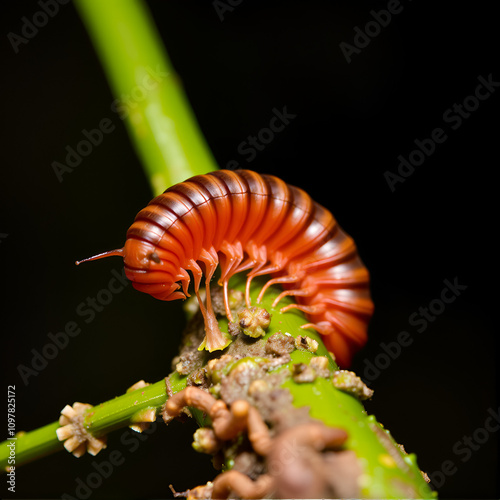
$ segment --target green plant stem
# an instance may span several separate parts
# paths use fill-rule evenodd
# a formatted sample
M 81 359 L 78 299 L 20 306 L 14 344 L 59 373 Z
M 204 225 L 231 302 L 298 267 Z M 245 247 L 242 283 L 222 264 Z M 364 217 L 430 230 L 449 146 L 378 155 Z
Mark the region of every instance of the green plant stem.
M 117 100 L 114 104 L 126 121 L 127 126 L 155 193 L 192 175 L 213 171 L 217 167 L 199 129 L 186 97 L 171 66 L 152 21 L 143 3 L 137 0 L 76 0 L 76 4 L 87 27 L 100 57 Z M 431 498 L 433 494 L 421 476 L 414 455 L 402 453 L 388 432 L 373 417 L 367 415 L 362 404 L 353 396 L 337 389 L 329 379 L 318 377 L 311 383 L 297 383 L 288 377 L 282 386 L 289 390 L 297 407 L 309 406 L 310 415 L 329 425 L 345 428 L 349 436 L 346 447 L 355 453 L 363 469 L 361 489 L 361 496 L 371 498 L 396 498 L 405 496 L 406 488 L 411 488 L 422 498 Z M 84 427 L 96 437 L 136 422 L 137 413 L 148 408 L 154 408 L 157 414 L 167 398 L 165 380 L 123 395 L 88 410 L 84 419 Z M 17 466 L 62 449 L 62 444 L 56 437 L 57 421 L 39 429 L 17 435 L 15 457 Z M 272 313 L 273 319 L 265 338 L 279 331 L 289 333 L 295 337 L 306 333 L 299 326 L 306 321 L 298 311 L 282 314 L 270 306 L 280 290 L 272 287 L 265 296 L 262 305 Z M 319 346 L 315 354 L 298 350 L 291 353 L 291 361 L 282 366 L 280 370 L 288 370 L 296 363 L 308 363 L 313 356 L 328 354 L 318 334 L 309 330 L 307 334 L 318 342 Z M 186 379 L 175 372 L 170 376 L 171 388 L 175 393 L 185 387 Z M 5 470 L 10 453 L 9 440 L 0 444 L 0 466 Z M 262 283 L 255 279 L 252 288 L 252 297 L 254 301 Z M 245 282 L 236 279 L 231 287 L 242 290 Z M 227 320 L 220 320 L 220 328 L 226 332 Z M 381 440 L 380 433 L 388 437 Z M 337 366 L 331 361 L 332 369 Z
M 218 167 L 200 129 L 181 84 L 181 80 L 174 70 L 149 12 L 144 2 L 137 0 L 74 0 L 100 59 L 115 97 L 113 107 L 125 121 L 130 136 L 150 181 L 155 195 L 163 192 L 166 188 L 191 176 L 216 170 Z
M 95 437 L 99 437 L 114 430 L 128 426 L 134 423 L 134 417 L 143 410 L 154 407 L 158 414 L 167 397 L 165 379 L 148 386 L 122 395 L 103 403 L 94 406 L 86 412 L 84 420 L 85 429 Z M 29 432 L 20 432 L 16 437 L 16 467 L 33 460 L 63 449 L 63 443 L 58 440 L 55 430 L 61 426 L 57 421 L 40 428 Z M 274 316 L 273 323 L 280 329 L 284 331 L 296 332 L 295 335 L 302 333 L 299 326 L 305 322 L 305 318 L 301 313 L 293 312 L 282 314 L 277 310 L 272 312 Z M 186 378 L 175 372 L 169 376 L 172 392 L 177 392 L 186 387 Z M 10 450 L 7 445 L 11 442 L 7 440 L 0 444 L 0 469 L 4 471 L 7 466 Z M 265 296 L 261 306 L 271 310 L 271 303 L 281 290 L 273 287 Z M 251 298 L 255 301 L 262 285 L 262 281 L 255 279 L 252 288 Z M 231 282 L 231 287 L 244 291 L 244 281 L 237 275 Z M 311 336 L 321 342 L 318 353 L 324 355 L 328 354 L 318 335 L 311 331 Z M 227 318 L 222 318 L 219 323 L 222 331 L 227 331 Z M 283 305 L 289 302 L 283 300 Z
M 420 498 L 433 498 L 432 491 L 422 478 L 414 454 L 407 455 L 401 452 L 391 435 L 377 421 L 374 416 L 367 415 L 363 405 L 358 399 L 334 386 L 331 379 L 318 377 L 312 383 L 297 383 L 288 376 L 282 386 L 289 390 L 296 407 L 309 407 L 310 415 L 328 425 L 345 429 L 350 435 L 345 447 L 355 452 L 363 468 L 361 491 L 361 498 L 399 498 L 405 496 L 406 488 L 412 488 Z M 98 437 L 117 429 L 125 427 L 135 422 L 135 417 L 142 409 L 155 408 L 157 415 L 167 398 L 165 380 L 123 395 L 94 407 L 87 411 L 84 421 L 86 430 Z M 329 356 L 320 336 L 312 330 L 304 330 L 299 327 L 305 322 L 304 316 L 296 310 L 282 313 L 278 310 L 292 301 L 287 296 L 276 309 L 272 307 L 273 301 L 281 291 L 278 287 L 269 287 L 260 306 L 268 310 L 272 316 L 271 324 L 263 340 L 278 332 L 288 333 L 294 337 L 305 335 L 319 342 L 316 353 L 303 350 L 295 350 L 290 354 L 291 360 L 277 369 L 291 371 L 294 364 L 302 363 L 308 364 L 314 356 Z M 55 432 L 59 425 L 55 422 L 42 428 L 20 435 L 16 443 L 16 466 L 62 449 Z M 173 394 L 186 387 L 187 377 L 174 372 L 168 377 Z M 231 279 L 230 287 L 243 292 L 245 285 L 244 276 L 240 274 Z M 6 442 L 0 444 L 0 467 L 5 468 L 9 454 Z M 265 280 L 253 279 L 251 296 L 253 304 Z M 227 318 L 220 318 L 219 325 L 222 331 L 227 331 Z M 339 369 L 330 357 L 331 370 Z M 260 359 L 249 356 L 248 361 L 258 363 Z M 387 436 L 381 440 L 380 434 Z
M 97 438 L 119 428 L 125 427 L 134 423 L 134 417 L 143 410 L 154 407 L 158 412 L 167 398 L 165 381 L 163 380 L 148 386 L 125 394 L 91 408 L 86 413 L 84 420 L 85 429 Z M 15 446 L 15 463 L 16 467 L 63 449 L 63 443 L 57 439 L 56 431 L 60 426 L 57 421 L 33 431 L 27 432 L 21 432 L 16 435 Z M 11 451 L 8 445 L 13 442 L 7 440 L 0 444 L 0 466 L 3 471 L 9 465 L 8 460 Z M 180 390 L 181 386 L 176 389 Z

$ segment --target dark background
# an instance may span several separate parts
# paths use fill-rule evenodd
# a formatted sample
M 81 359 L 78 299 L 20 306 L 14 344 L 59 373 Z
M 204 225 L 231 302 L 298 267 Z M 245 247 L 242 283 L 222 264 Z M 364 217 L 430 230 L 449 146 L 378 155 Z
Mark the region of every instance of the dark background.
M 370 339 L 352 367 L 363 376 L 367 361 L 374 362 L 382 351 L 380 342 L 390 343 L 404 330 L 414 341 L 371 383 L 376 397 L 365 405 L 417 459 L 421 468 L 432 474 L 449 459 L 457 471 L 441 482 L 440 498 L 497 498 L 497 433 L 491 433 L 465 463 L 452 449 L 486 423 L 489 409 L 498 410 L 495 394 L 495 339 L 493 333 L 497 304 L 497 223 L 493 211 L 498 175 L 498 89 L 456 131 L 443 121 L 443 112 L 473 93 L 480 75 L 499 81 L 497 17 L 482 4 L 402 1 L 403 11 L 348 64 L 339 47 L 340 42 L 353 43 L 354 30 L 372 20 L 369 10 L 386 8 L 387 2 L 244 1 L 221 21 L 210 1 L 152 1 L 148 2 L 207 139 L 221 168 L 231 160 L 262 173 L 272 173 L 308 191 L 317 201 L 328 207 L 356 242 L 371 274 L 376 311 L 370 327 Z M 30 19 L 40 8 L 34 0 L 2 4 L 2 149 L 0 245 L 1 267 L 4 386 L 17 385 L 17 429 L 29 430 L 54 421 L 65 404 L 75 401 L 98 403 L 118 395 L 137 380 L 157 381 L 169 372 L 183 322 L 181 303 L 163 303 L 127 287 L 87 325 L 76 311 L 78 305 L 107 286 L 113 269 L 121 271 L 119 258 L 76 268 L 74 260 L 120 246 L 134 216 L 152 196 L 123 124 L 109 108 L 114 98 L 81 22 L 72 4 L 61 6 L 58 14 L 15 54 L 6 33 L 20 33 L 23 15 Z M 194 425 L 175 422 L 168 428 L 162 425 L 139 447 L 119 442 L 124 430 L 111 435 L 106 452 L 78 459 L 62 452 L 17 470 L 18 498 L 75 496 L 76 477 L 85 481 L 95 463 L 108 458 L 111 450 L 118 449 L 126 459 L 90 498 L 170 498 L 169 483 L 179 491 L 210 480 L 215 474 L 208 457 L 194 452 L 189 445 Z M 82 139 L 81 130 L 95 128 L 103 117 L 112 119 L 117 128 L 60 184 L 50 163 L 64 160 L 66 145 L 74 146 Z M 47 333 L 62 331 L 68 321 L 78 321 L 82 332 L 25 387 L 17 371 L 18 364 L 30 365 L 33 349 L 40 351 L 48 341 Z M 398 154 L 407 157 L 415 147 L 413 140 L 428 138 L 436 127 L 444 128 L 449 138 L 392 193 L 383 172 L 396 172 Z M 297 117 L 249 164 L 237 150 L 239 143 L 269 124 L 273 109 L 285 107 Z M 468 286 L 422 333 L 409 323 L 409 315 L 440 296 L 445 278 Z

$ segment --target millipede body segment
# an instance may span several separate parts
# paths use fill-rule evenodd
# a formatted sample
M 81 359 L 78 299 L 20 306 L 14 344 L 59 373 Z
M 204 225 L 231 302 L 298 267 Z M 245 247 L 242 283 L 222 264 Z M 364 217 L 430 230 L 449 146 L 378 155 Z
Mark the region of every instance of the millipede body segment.
M 210 281 L 216 269 L 220 265 L 220 283 L 223 287 L 225 308 L 228 318 L 232 320 L 228 297 L 228 281 L 235 273 L 247 271 L 246 302 L 250 306 L 250 283 L 254 276 L 270 275 L 270 279 L 262 289 L 257 300 L 261 300 L 268 286 L 279 283 L 285 289 L 274 302 L 273 307 L 286 295 L 295 297 L 296 303 L 287 306 L 281 311 L 295 308 L 304 312 L 309 322 L 302 326 L 313 328 L 323 335 L 325 344 L 335 355 L 339 365 L 348 366 L 352 356 L 366 341 L 367 324 L 373 312 L 369 291 L 369 274 L 359 257 L 354 241 L 339 226 L 330 212 L 314 201 L 303 190 L 289 185 L 275 176 L 260 174 L 247 170 L 220 170 L 204 175 L 198 175 L 169 188 L 140 211 L 128 231 L 124 247 L 85 260 L 90 260 L 115 255 L 123 256 L 126 274 L 135 288 L 161 300 L 183 299 L 189 296 L 188 287 L 192 276 L 194 287 L 205 322 L 206 336 L 202 346 L 211 351 L 225 348 L 231 341 L 220 332 L 210 300 Z M 199 289 L 203 276 L 207 291 L 205 305 L 200 297 Z

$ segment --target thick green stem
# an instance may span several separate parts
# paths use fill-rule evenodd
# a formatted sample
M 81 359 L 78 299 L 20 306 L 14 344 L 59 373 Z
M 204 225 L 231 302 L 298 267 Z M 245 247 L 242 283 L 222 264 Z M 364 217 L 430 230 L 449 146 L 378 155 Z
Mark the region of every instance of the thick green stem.
M 345 429 L 349 436 L 346 448 L 355 452 L 363 467 L 361 490 L 361 498 L 396 498 L 404 496 L 405 488 L 411 488 L 421 498 L 432 498 L 432 492 L 421 476 L 414 453 L 407 455 L 401 451 L 389 433 L 377 421 L 374 416 L 367 415 L 362 403 L 354 396 L 336 387 L 331 378 L 317 377 L 313 382 L 301 383 L 287 377 L 283 387 L 289 390 L 293 398 L 293 404 L 297 407 L 309 407 L 310 416 L 323 422 L 327 425 Z M 89 409 L 84 419 L 85 429 L 97 438 L 113 430 L 135 423 L 135 416 L 142 410 L 154 408 L 157 414 L 167 398 L 165 380 L 123 395 Z M 307 364 L 316 356 L 329 356 L 320 336 L 314 331 L 299 328 L 306 321 L 301 313 L 295 310 L 284 313 L 272 307 L 272 303 L 281 290 L 276 287 L 270 287 L 259 305 L 269 311 L 272 316 L 271 323 L 263 339 L 267 339 L 277 332 L 286 333 L 296 337 L 305 335 L 319 344 L 314 352 L 297 348 L 290 354 L 291 360 L 277 369 L 293 372 L 294 365 Z M 62 443 L 58 441 L 55 430 L 60 426 L 55 422 L 40 429 L 19 435 L 16 444 L 16 466 L 62 449 Z M 186 386 L 187 377 L 174 372 L 169 378 L 172 393 L 178 392 Z M 0 466 L 5 469 L 9 453 L 8 440 L 0 445 Z M 259 278 L 252 282 L 251 296 L 254 303 L 263 283 Z M 240 274 L 231 281 L 231 288 L 244 291 L 244 280 Z M 228 325 L 226 317 L 218 321 L 222 331 L 227 331 Z M 258 364 L 261 360 L 249 355 L 248 362 Z M 331 371 L 339 370 L 337 366 L 330 358 Z M 292 300 L 285 298 L 278 306 L 283 307 Z M 232 366 L 237 367 L 241 361 Z
M 181 84 L 181 80 L 172 67 L 157 30 L 144 2 L 137 0 L 74 0 L 100 58 L 115 97 L 112 107 L 124 119 L 131 138 L 156 195 L 164 191 L 167 187 L 182 181 L 190 176 L 215 171 L 218 167 L 200 129 Z

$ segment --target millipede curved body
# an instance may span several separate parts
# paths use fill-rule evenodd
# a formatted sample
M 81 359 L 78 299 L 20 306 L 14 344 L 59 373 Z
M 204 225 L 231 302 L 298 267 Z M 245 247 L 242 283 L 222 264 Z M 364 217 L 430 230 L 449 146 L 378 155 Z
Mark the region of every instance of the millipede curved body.
M 270 274 L 270 279 L 259 293 L 259 302 L 269 285 L 281 284 L 284 290 L 276 300 L 274 306 L 286 295 L 294 296 L 297 301 L 281 310 L 296 308 L 305 313 L 308 323 L 302 326 L 313 328 L 323 335 L 325 344 L 335 355 L 340 366 L 348 366 L 352 356 L 366 341 L 367 324 L 373 312 L 369 291 L 369 273 L 359 258 L 354 241 L 339 226 L 330 212 L 314 201 L 303 190 L 289 185 L 276 177 L 247 170 L 220 170 L 204 175 L 198 175 L 171 187 L 155 198 L 138 213 L 128 232 L 124 248 L 106 253 L 87 260 L 114 255 L 123 255 L 126 274 L 135 288 L 161 300 L 186 298 L 192 273 L 195 292 L 205 319 L 206 333 L 204 347 L 210 351 L 224 348 L 230 342 L 220 331 L 210 302 L 209 283 L 216 269 L 220 265 L 220 282 L 224 288 L 224 302 L 228 317 L 232 319 L 228 301 L 228 280 L 237 272 L 248 271 L 246 295 L 247 306 L 250 302 L 249 291 L 252 277 Z M 207 288 L 206 305 L 200 298 L 198 291 L 203 274 Z

